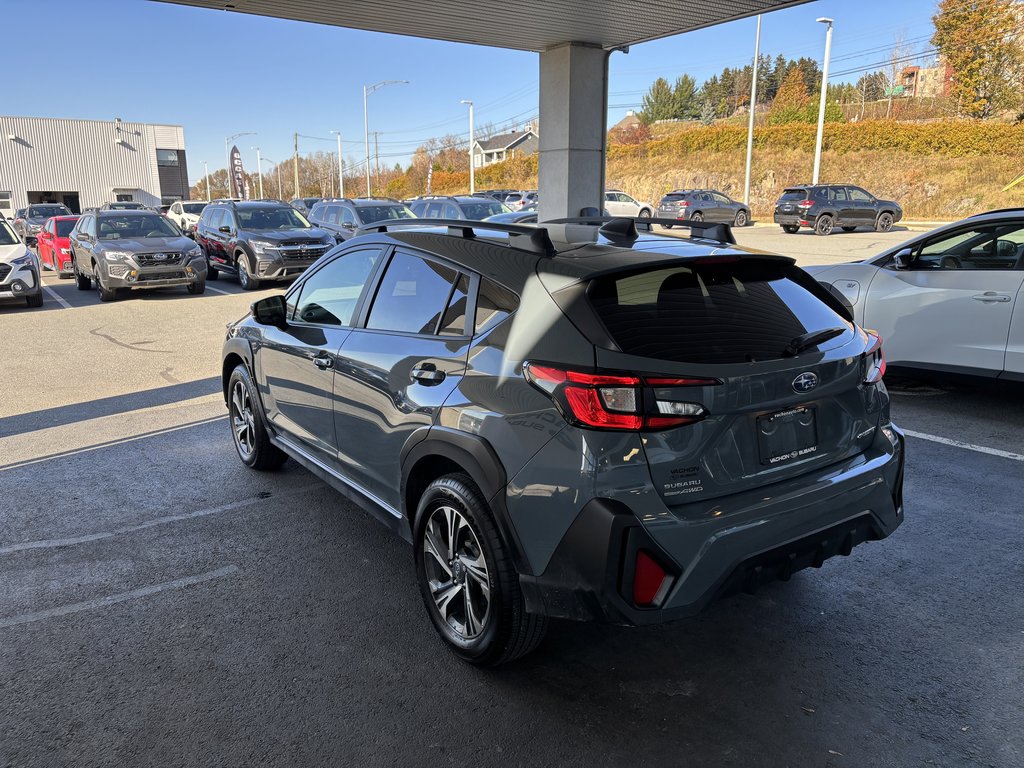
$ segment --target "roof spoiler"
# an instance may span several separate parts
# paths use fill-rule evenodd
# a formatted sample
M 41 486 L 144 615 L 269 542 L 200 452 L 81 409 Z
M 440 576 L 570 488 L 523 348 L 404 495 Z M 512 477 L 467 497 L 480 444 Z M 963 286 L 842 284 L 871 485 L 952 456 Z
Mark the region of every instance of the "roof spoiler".
M 722 223 L 714 223 L 699 221 L 658 218 L 635 217 L 588 216 L 563 218 L 548 220 L 542 223 L 549 224 L 577 224 L 599 226 L 601 234 L 612 239 L 637 239 L 640 235 L 640 231 L 653 232 L 653 225 L 681 226 L 690 228 L 692 236 L 715 241 L 724 244 L 735 245 L 736 241 L 730 225 Z
M 417 218 L 413 219 L 391 219 L 360 226 L 355 234 L 381 233 L 409 227 L 447 227 L 449 235 L 470 239 L 477 237 L 477 230 L 503 232 L 509 234 L 509 247 L 548 257 L 556 256 L 556 250 L 545 228 L 528 224 L 509 224 L 459 219 L 432 218 Z

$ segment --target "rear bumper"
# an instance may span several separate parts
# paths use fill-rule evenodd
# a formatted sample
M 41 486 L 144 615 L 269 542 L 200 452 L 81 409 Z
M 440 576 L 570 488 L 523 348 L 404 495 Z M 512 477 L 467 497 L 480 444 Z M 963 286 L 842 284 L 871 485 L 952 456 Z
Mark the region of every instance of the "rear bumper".
M 774 213 L 774 222 L 780 225 L 805 226 L 809 226 L 809 224 L 803 217 L 798 214 L 784 214 Z
M 819 567 L 830 557 L 849 554 L 859 544 L 888 537 L 903 521 L 904 438 L 898 428 L 890 427 L 888 436 L 878 434 L 879 450 L 872 456 L 865 455 L 807 478 L 805 492 L 776 492 L 768 485 L 749 508 L 734 510 L 726 520 L 682 521 L 645 526 L 625 504 L 611 499 L 596 499 L 587 504 L 562 539 L 543 574 L 519 577 L 530 611 L 555 617 L 633 625 L 659 624 L 697 614 L 717 599 L 776 580 L 788 580 L 792 574 L 807 567 Z M 657 607 L 639 607 L 632 602 L 632 581 L 638 551 L 648 552 L 669 574 L 671 581 Z

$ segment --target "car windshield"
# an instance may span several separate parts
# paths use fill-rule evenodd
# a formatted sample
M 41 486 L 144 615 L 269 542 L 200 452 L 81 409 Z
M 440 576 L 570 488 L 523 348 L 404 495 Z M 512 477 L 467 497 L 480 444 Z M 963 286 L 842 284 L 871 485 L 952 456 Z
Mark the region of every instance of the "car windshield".
M 56 233 L 58 237 L 67 238 L 77 223 L 77 219 L 61 219 L 56 222 Z
M 183 211 L 188 214 L 197 215 L 201 214 L 207 203 L 183 203 L 182 206 Z
M 369 206 L 359 207 L 357 211 L 360 221 L 364 224 L 368 224 L 391 219 L 395 219 L 416 218 L 411 210 L 405 206 L 401 205 L 381 205 L 379 206 Z
M 6 220 L 0 220 L 0 245 L 14 245 L 20 242 L 18 237 L 10 226 Z
M 43 206 L 33 206 L 28 210 L 28 218 L 48 218 L 61 215 L 65 215 L 71 213 L 68 209 L 61 205 L 47 205 Z
M 305 229 L 311 226 L 305 218 L 292 208 L 284 206 L 276 207 L 242 208 L 237 210 L 240 227 L 244 229 L 260 230 Z
M 164 217 L 156 213 L 144 215 L 102 216 L 98 217 L 98 240 L 120 240 L 151 237 L 159 238 L 180 237 L 180 232 Z
M 482 220 L 488 217 L 502 213 L 511 212 L 511 209 L 499 202 L 479 201 L 481 202 L 464 202 L 459 204 L 463 214 L 467 219 L 474 220 Z
M 781 201 L 796 200 L 805 200 L 808 194 L 807 190 L 800 188 L 801 189 L 794 188 L 792 189 L 785 189 L 780 199 Z

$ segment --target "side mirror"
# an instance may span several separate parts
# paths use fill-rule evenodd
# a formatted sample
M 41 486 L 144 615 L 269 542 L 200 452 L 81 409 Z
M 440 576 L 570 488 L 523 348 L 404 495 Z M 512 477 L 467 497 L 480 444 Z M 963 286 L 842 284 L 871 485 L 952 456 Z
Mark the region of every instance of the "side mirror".
M 897 252 L 893 257 L 893 264 L 897 270 L 905 270 L 910 269 L 912 258 L 912 252 L 910 248 L 904 248 Z
M 231 231 L 231 227 L 227 225 L 223 225 L 219 227 L 219 231 L 223 233 L 230 233 Z
M 287 307 L 284 295 L 275 295 L 258 300 L 251 305 L 251 312 L 255 321 L 260 324 L 283 328 L 287 327 Z

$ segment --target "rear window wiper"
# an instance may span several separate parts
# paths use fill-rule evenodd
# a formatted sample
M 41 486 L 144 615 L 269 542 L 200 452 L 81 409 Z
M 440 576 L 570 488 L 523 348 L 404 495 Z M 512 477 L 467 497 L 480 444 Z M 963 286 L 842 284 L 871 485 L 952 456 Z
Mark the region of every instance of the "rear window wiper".
M 844 333 L 847 329 L 844 327 L 836 327 L 823 330 L 806 333 L 791 340 L 782 352 L 783 357 L 795 356 L 804 350 L 821 344 Z

